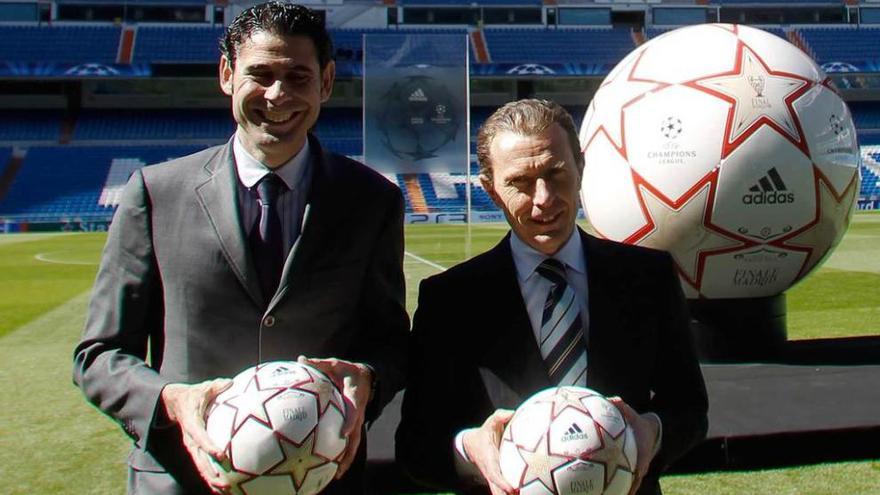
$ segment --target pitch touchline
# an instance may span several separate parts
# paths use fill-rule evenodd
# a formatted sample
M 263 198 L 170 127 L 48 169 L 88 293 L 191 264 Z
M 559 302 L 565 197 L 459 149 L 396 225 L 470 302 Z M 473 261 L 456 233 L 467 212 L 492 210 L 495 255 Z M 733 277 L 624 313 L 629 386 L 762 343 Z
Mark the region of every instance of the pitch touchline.
M 51 253 L 39 253 L 33 256 L 38 261 L 54 264 L 71 265 L 87 265 L 94 266 L 98 264 L 97 262 L 70 261 L 55 260 L 48 257 L 53 254 L 64 253 L 64 250 L 59 252 Z
M 428 265 L 440 271 L 445 271 L 447 268 L 431 261 L 409 252 L 406 250 L 404 254 L 418 261 Z

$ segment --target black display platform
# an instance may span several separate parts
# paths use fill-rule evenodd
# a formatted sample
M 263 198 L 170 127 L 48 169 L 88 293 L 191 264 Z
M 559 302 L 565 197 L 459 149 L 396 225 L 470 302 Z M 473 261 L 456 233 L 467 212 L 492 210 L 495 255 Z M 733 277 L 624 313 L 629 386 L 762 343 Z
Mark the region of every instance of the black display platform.
M 856 459 L 880 459 L 880 337 L 854 338 L 788 342 L 776 362 L 752 363 L 704 363 L 702 367 L 710 399 L 709 432 L 706 440 L 673 466 L 671 472 L 692 472 L 734 469 L 754 469 Z M 393 436 L 399 417 L 402 394 L 399 394 L 369 431 L 368 479 L 373 493 L 403 493 L 419 489 L 405 480 L 393 462 Z

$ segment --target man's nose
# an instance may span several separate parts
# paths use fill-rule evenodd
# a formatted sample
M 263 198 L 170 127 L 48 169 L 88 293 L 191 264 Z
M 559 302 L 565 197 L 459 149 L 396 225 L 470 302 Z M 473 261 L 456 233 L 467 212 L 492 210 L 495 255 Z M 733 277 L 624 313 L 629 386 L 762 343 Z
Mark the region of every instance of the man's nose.
M 265 98 L 272 101 L 281 100 L 288 96 L 288 93 L 282 80 L 276 80 L 268 87 L 265 93 Z
M 553 187 L 546 179 L 538 178 L 535 184 L 535 190 L 533 202 L 536 206 L 543 207 L 551 205 L 555 197 L 555 193 Z

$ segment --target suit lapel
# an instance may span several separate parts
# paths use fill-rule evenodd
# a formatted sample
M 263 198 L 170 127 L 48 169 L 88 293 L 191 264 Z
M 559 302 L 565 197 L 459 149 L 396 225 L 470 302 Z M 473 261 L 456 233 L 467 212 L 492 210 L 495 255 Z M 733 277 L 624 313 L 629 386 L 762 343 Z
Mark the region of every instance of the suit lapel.
M 343 201 L 337 199 L 338 192 L 330 186 L 331 176 L 334 172 L 318 141 L 309 135 L 309 143 L 311 154 L 312 179 L 303 216 L 303 222 L 300 234 L 292 246 L 284 265 L 279 289 L 271 301 L 267 311 L 271 311 L 275 306 L 281 302 L 294 284 L 302 280 L 315 257 L 319 255 L 322 246 L 327 246 L 328 228 L 335 225 L 338 229 L 337 212 Z
M 247 245 L 241 225 L 236 190 L 236 178 L 231 140 L 217 155 L 204 166 L 209 178 L 194 188 L 199 201 L 209 219 L 222 251 L 233 271 L 255 304 L 262 307 L 263 299 L 255 267 L 248 254 Z
M 607 246 L 600 240 L 580 231 L 585 255 L 587 270 L 589 321 L 587 386 L 601 392 L 606 388 L 611 370 L 618 369 L 619 363 L 613 362 L 617 344 L 630 316 L 625 305 L 627 290 L 620 285 L 624 282 L 612 269 L 619 261 L 614 259 Z
M 534 393 L 550 386 L 550 381 L 533 332 L 521 293 L 510 248 L 509 234 L 487 254 L 488 268 L 486 294 L 491 296 L 486 307 L 491 309 L 484 325 L 486 329 L 484 344 L 486 350 L 479 370 L 488 394 L 495 407 L 515 407 L 523 400 Z

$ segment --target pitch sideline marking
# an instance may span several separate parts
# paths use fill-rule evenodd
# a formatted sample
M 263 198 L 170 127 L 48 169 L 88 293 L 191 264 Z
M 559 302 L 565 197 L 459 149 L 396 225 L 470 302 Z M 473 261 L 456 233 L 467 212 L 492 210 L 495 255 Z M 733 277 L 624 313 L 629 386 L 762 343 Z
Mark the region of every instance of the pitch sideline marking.
M 447 270 L 447 268 L 443 266 L 421 257 L 405 250 L 404 254 L 416 260 L 434 268 L 442 272 Z
M 96 266 L 99 264 L 96 262 L 70 261 L 66 261 L 54 259 L 49 258 L 52 255 L 56 255 L 60 253 L 65 253 L 68 251 L 58 251 L 54 252 L 39 253 L 33 256 L 35 259 L 42 262 L 54 264 L 69 265 L 81 265 Z

